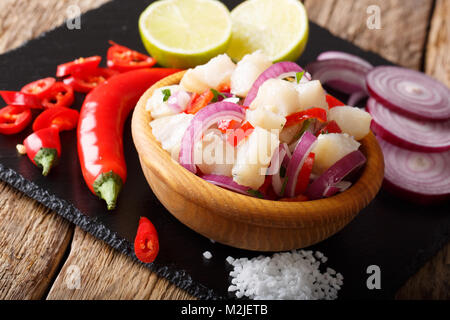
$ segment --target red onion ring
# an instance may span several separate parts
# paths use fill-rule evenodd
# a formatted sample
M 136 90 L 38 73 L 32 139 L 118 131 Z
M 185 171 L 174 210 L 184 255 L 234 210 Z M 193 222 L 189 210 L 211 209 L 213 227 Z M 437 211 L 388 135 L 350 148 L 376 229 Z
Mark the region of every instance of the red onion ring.
M 359 92 L 356 92 L 350 95 L 349 100 L 348 98 L 347 105 L 350 106 L 356 106 L 358 102 L 367 97 L 367 93 L 363 91 Z
M 209 174 L 211 175 L 205 175 L 199 176 L 203 179 L 213 184 L 229 190 L 243 194 L 248 196 L 249 194 L 248 192 L 251 188 L 240 185 L 234 181 L 231 177 L 219 175 L 215 175 Z
M 191 97 L 190 96 L 187 92 L 181 90 L 170 96 L 167 102 L 168 102 L 168 106 L 174 110 L 175 112 L 179 113 L 185 110 L 187 105 L 189 102 Z
M 222 101 L 207 106 L 196 113 L 185 133 L 182 139 L 179 157 L 179 163 L 188 170 L 194 173 L 198 172 L 194 161 L 194 148 L 195 144 L 209 128 L 220 120 L 226 120 L 230 119 L 242 122 L 246 116 L 243 108 L 236 104 Z
M 303 165 L 306 159 L 315 145 L 317 139 L 314 135 L 309 132 L 305 132 L 300 139 L 293 153 L 290 161 L 286 171 L 286 177 L 288 180 L 286 185 L 285 194 L 288 197 L 295 197 L 295 191 L 297 183 L 298 176 Z
M 439 153 L 425 153 L 406 150 L 393 145 L 378 137 L 377 138 L 384 155 L 385 165 L 385 177 L 384 186 L 390 191 L 400 196 L 419 203 L 426 204 L 450 199 L 450 151 Z
M 323 198 L 329 191 L 330 187 L 336 187 L 337 184 L 343 180 L 346 176 L 360 167 L 366 162 L 366 157 L 358 150 L 350 153 L 338 161 L 328 169 L 318 178 L 311 183 L 307 190 L 306 195 L 310 200 L 315 200 Z
M 244 101 L 244 106 L 249 106 L 254 99 L 256 98 L 259 88 L 266 80 L 274 78 L 278 78 L 278 77 L 291 72 L 302 72 L 305 70 L 295 63 L 287 61 L 288 62 L 282 62 L 276 63 L 269 67 L 256 79 L 246 97 Z
M 386 66 L 374 68 L 367 76 L 367 86 L 372 97 L 387 107 L 402 114 L 419 119 L 438 120 L 446 120 L 450 119 L 450 91 L 445 85 L 422 73 L 416 71 L 398 67 Z
M 340 192 L 342 192 L 348 189 L 352 184 L 351 182 L 347 181 L 342 181 L 340 182 L 334 186 L 329 186 L 325 191 L 323 196 L 326 197 L 324 198 L 330 197 Z
M 358 64 L 370 70 L 374 67 L 374 66 L 367 61 L 357 56 L 345 52 L 335 51 L 327 51 L 322 53 L 318 56 L 316 60 L 320 61 L 333 59 L 337 59 L 349 61 L 353 63 Z
M 428 121 L 418 120 L 406 117 L 385 107 L 372 98 L 367 102 L 367 109 L 373 119 L 371 126 L 372 131 L 380 137 L 395 145 L 412 150 L 426 152 L 440 152 L 450 150 L 450 120 L 444 122 Z
M 351 94 L 357 92 L 367 92 L 366 85 L 366 76 L 370 69 L 363 65 L 354 63 L 353 61 L 338 59 L 327 59 L 329 60 L 316 61 L 308 64 L 306 68 L 311 74 L 314 80 L 319 80 L 322 84 L 326 84 L 332 88 L 347 94 Z

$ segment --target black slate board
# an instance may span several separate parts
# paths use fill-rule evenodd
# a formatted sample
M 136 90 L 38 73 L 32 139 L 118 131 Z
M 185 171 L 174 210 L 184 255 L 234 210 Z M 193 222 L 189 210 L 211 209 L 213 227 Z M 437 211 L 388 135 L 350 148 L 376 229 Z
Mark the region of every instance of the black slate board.
M 0 136 L 0 178 L 43 204 L 121 252 L 134 257 L 132 245 L 139 217 L 146 216 L 152 220 L 159 232 L 161 246 L 159 255 L 155 263 L 147 267 L 199 298 L 230 298 L 227 292 L 229 267 L 224 261 L 227 256 L 240 257 L 253 257 L 260 253 L 240 250 L 216 243 L 197 234 L 181 224 L 167 212 L 152 193 L 142 174 L 132 140 L 129 120 L 126 125 L 124 145 L 129 174 L 116 211 L 108 213 L 105 209 L 105 205 L 89 192 L 81 176 L 76 149 L 75 132 L 62 132 L 63 154 L 59 165 L 45 179 L 26 157 L 17 156 L 15 145 L 23 140 L 30 131 L 12 137 Z M 329 259 L 327 265 L 342 273 L 346 277 L 339 298 L 374 299 L 390 299 L 405 281 L 412 275 L 449 240 L 450 220 L 450 207 L 448 203 L 437 207 L 422 207 L 409 204 L 381 191 L 377 197 L 357 218 L 338 234 L 309 249 L 322 251 Z M 19 90 L 24 84 L 43 77 L 54 75 L 57 64 L 79 57 L 100 54 L 104 57 L 110 39 L 133 48 L 144 51 L 138 34 L 137 21 L 140 12 L 148 5 L 149 1 L 122 1 L 116 0 L 81 16 L 81 30 L 70 30 L 64 25 L 17 49 L 0 56 L 0 89 Z M 364 51 L 347 42 L 332 35 L 324 29 L 311 22 L 310 39 L 306 51 L 298 63 L 304 66 L 324 50 L 342 50 L 359 55 L 376 65 L 391 64 L 375 54 Z M 367 290 L 367 267 L 374 264 L 381 268 L 381 290 Z M 203 258 L 202 253 L 207 250 L 213 253 L 213 257 L 210 261 Z M 75 108 L 81 107 L 83 95 L 78 95 Z M 228 8 L 232 9 L 240 1 L 227 1 Z

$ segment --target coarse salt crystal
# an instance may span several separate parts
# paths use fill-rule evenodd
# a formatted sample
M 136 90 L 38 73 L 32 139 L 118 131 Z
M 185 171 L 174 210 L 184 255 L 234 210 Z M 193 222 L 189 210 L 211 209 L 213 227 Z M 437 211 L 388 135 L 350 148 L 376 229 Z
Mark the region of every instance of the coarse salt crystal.
M 245 296 L 251 299 L 260 300 L 280 300 L 284 299 L 295 300 L 316 300 L 320 299 L 331 300 L 338 298 L 338 292 L 343 284 L 343 275 L 328 267 L 325 273 L 321 273 L 319 269 L 321 262 L 323 263 L 328 260 L 322 253 L 318 252 L 299 250 L 295 250 L 288 252 L 276 253 L 271 257 L 260 256 L 251 259 L 245 258 L 235 259 L 227 256 L 226 261 L 235 268 L 230 272 L 232 286 L 231 284 L 227 291 L 234 292 L 237 298 L 241 298 Z
M 212 254 L 208 251 L 206 251 L 203 253 L 203 257 L 207 259 L 211 259 L 212 258 Z

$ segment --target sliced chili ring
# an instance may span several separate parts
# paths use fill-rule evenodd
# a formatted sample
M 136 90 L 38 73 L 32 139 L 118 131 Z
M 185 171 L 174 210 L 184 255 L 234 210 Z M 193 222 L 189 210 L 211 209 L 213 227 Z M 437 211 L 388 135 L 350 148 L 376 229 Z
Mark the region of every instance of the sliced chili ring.
M 89 73 L 96 69 L 99 65 L 101 61 L 101 56 L 93 56 L 85 58 L 81 57 L 73 61 L 58 65 L 57 67 L 56 76 L 59 77 L 64 77 L 68 75 L 75 74 Z
M 20 92 L 35 96 L 39 99 L 42 99 L 47 93 L 49 91 L 56 81 L 56 79 L 52 77 L 48 77 L 46 78 L 40 79 L 30 83 L 26 85 L 22 88 Z
M 74 100 L 74 92 L 72 88 L 62 82 L 56 82 L 45 96 L 42 101 L 42 105 L 46 108 L 59 107 L 69 107 L 73 104 Z
M 45 128 L 52 127 L 56 127 L 60 131 L 65 131 L 74 129 L 77 125 L 79 114 L 77 110 L 72 109 L 64 107 L 53 107 L 42 112 L 35 120 L 32 127 L 35 132 Z
M 9 105 L 29 108 L 33 108 L 42 109 L 43 107 L 40 99 L 34 95 L 16 91 L 0 91 L 0 94 L 5 102 Z
M 150 220 L 142 216 L 140 219 L 138 228 L 134 244 L 134 248 L 136 256 L 139 260 L 145 263 L 150 263 L 154 261 L 159 251 L 159 242 L 157 232 L 154 226 L 150 221 Z
M 71 87 L 74 91 L 78 92 L 87 93 L 100 84 L 104 82 L 112 76 L 120 73 L 117 71 L 106 68 L 98 68 L 91 73 L 79 74 L 75 74 L 63 80 L 63 82 Z
M 21 107 L 13 106 L 6 106 L 0 110 L 0 133 L 8 135 L 13 134 L 20 132 L 28 126 L 32 119 L 32 114 L 30 109 Z
M 112 69 L 121 72 L 125 72 L 142 68 L 150 68 L 156 64 L 156 59 L 126 47 L 118 44 L 112 41 L 108 42 L 112 45 L 108 50 L 107 55 L 107 66 Z

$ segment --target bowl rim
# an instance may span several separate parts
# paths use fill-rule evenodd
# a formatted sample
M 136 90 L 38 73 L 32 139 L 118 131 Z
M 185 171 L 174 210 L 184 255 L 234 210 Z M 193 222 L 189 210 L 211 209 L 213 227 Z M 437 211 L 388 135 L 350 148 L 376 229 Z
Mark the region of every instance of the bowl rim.
M 371 202 L 381 187 L 384 175 L 384 159 L 381 150 L 375 137 L 371 131 L 361 142 L 360 150 L 365 154 L 367 161 L 358 180 L 347 190 L 332 197 L 323 199 L 301 202 L 290 202 L 261 199 L 237 193 L 215 185 L 202 179 L 182 166 L 170 156 L 153 135 L 149 124 L 152 119 L 150 113 L 146 109 L 146 102 L 156 89 L 165 86 L 178 84 L 186 71 L 180 71 L 157 82 L 144 93 L 139 100 L 133 113 L 132 124 L 132 136 L 141 161 L 148 168 L 166 184 L 169 188 L 183 197 L 207 209 L 214 208 L 214 214 L 220 214 L 226 218 L 265 227 L 295 228 L 306 228 L 339 221 L 356 216 L 357 213 Z M 199 197 L 187 186 L 186 181 L 190 181 L 197 188 L 209 193 L 211 197 Z M 160 161 L 150 159 L 150 154 Z M 241 208 L 238 203 L 245 204 Z M 255 210 L 248 210 L 249 206 Z

